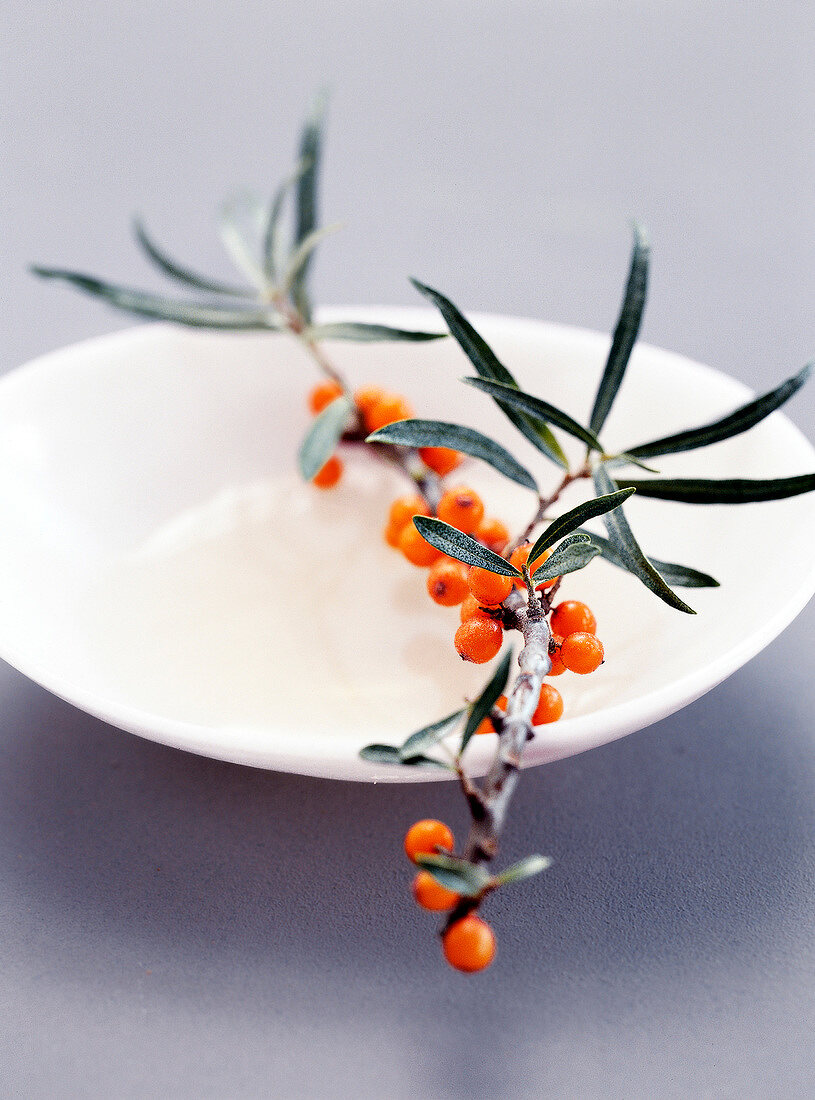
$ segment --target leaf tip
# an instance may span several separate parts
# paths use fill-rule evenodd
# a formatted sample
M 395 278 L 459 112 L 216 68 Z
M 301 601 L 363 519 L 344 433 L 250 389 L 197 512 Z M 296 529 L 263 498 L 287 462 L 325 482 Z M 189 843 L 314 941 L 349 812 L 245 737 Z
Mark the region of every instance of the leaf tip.
M 435 293 L 427 284 L 425 284 L 413 276 L 409 276 L 409 281 L 417 291 L 425 297 L 429 297 Z
M 642 251 L 646 251 L 650 250 L 650 237 L 646 226 L 636 218 L 632 220 L 632 230 L 634 237 L 636 247 Z

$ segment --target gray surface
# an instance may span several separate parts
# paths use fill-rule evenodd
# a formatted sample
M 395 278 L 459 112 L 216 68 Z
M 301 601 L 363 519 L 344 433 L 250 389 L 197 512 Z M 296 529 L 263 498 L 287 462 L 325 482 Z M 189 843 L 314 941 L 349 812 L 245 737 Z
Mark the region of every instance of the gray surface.
M 372 788 L 266 774 L 186 756 L 106 728 L 4 669 L 0 715 L 0 1078 L 4 1097 L 200 1097 L 811 1096 L 815 1090 L 812 1059 L 815 880 L 815 688 L 811 607 L 762 657 L 683 713 L 614 745 L 524 776 L 507 841 L 507 856 L 541 848 L 558 858 L 550 875 L 492 906 L 501 960 L 475 982 L 439 967 L 430 928 L 404 898 L 408 875 L 396 850 L 404 825 L 423 814 L 464 822 L 452 787 Z M 467 306 L 609 328 L 616 309 L 632 214 L 648 222 L 656 257 L 645 337 L 764 386 L 799 367 L 815 347 L 812 6 L 801 4 L 570 2 L 248 3 L 169 0 L 114 6 L 8 1 L 1 13 L 3 294 L 0 303 L 1 365 L 128 323 L 97 305 L 27 278 L 22 266 L 34 258 L 143 281 L 149 278 L 128 239 L 127 214 L 140 208 L 165 242 L 211 268 L 221 264 L 209 211 L 230 186 L 265 187 L 286 166 L 303 104 L 323 79 L 334 85 L 324 209 L 352 227 L 323 250 L 317 281 L 324 301 L 414 302 L 403 274 L 426 276 Z M 813 433 L 815 392 L 797 398 L 792 418 Z M 756 590 L 772 599 L 771 565 L 758 562 Z

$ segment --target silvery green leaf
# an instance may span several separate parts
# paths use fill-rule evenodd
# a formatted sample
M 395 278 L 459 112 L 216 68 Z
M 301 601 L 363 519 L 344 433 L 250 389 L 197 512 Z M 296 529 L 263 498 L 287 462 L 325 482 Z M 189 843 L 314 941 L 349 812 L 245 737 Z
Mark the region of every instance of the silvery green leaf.
M 399 755 L 403 760 L 422 753 L 433 747 L 453 730 L 466 709 L 462 708 L 457 711 L 417 731 L 408 737 L 399 750 Z
M 451 771 L 455 770 L 451 765 L 439 759 L 422 754 L 414 754 L 409 756 L 400 755 L 400 761 L 403 765 L 410 766 L 429 766 Z
M 644 228 L 636 223 L 634 229 L 634 242 L 627 284 L 621 309 L 607 360 L 595 400 L 590 421 L 590 428 L 595 434 L 601 431 L 623 379 L 639 330 L 646 300 L 650 246 Z
M 302 476 L 307 481 L 311 481 L 332 455 L 347 425 L 353 409 L 353 401 L 346 395 L 341 395 L 329 404 L 314 420 L 300 447 L 299 456 L 299 465 Z
M 398 748 L 389 745 L 379 744 L 370 744 L 360 749 L 359 754 L 360 758 L 369 762 L 375 763 L 396 764 L 402 764 Z
M 648 473 L 658 475 L 660 471 L 656 468 L 648 465 L 630 453 L 625 452 L 621 452 L 617 454 L 603 457 L 603 465 L 609 470 L 632 465 Z
M 170 299 L 115 285 L 83 274 L 56 269 L 32 267 L 33 273 L 44 278 L 61 280 L 85 292 L 105 301 L 110 305 L 126 312 L 155 319 L 169 321 L 187 326 L 229 330 L 263 330 L 278 331 L 282 328 L 274 310 L 229 308 L 222 305 L 207 305 Z
M 666 583 L 664 579 L 645 556 L 634 535 L 621 508 L 617 508 L 603 516 L 611 545 L 619 556 L 625 568 L 640 579 L 651 591 L 671 607 L 689 614 L 695 614 L 694 610 L 682 600 Z M 594 481 L 598 495 L 606 495 L 614 491 L 615 486 L 606 470 L 601 466 L 594 471 Z
M 719 582 L 710 575 L 690 567 L 675 563 L 662 561 L 652 556 L 648 556 L 648 560 L 651 564 L 661 575 L 668 585 L 678 587 L 700 588 L 705 587 L 719 587 Z M 593 532 L 583 532 L 590 535 L 593 544 L 598 546 L 601 556 L 612 564 L 623 569 L 627 568 L 621 557 L 614 548 L 609 540 Z
M 641 459 L 667 454 L 684 452 L 710 445 L 745 432 L 763 420 L 793 396 L 809 378 L 814 365 L 810 362 L 797 374 L 788 379 L 775 389 L 743 405 L 727 416 L 698 428 L 688 430 L 631 448 L 627 454 Z
M 281 288 L 285 294 L 289 294 L 317 246 L 325 239 L 344 227 L 340 222 L 329 226 L 314 230 L 301 240 L 290 256 L 281 279 Z
M 222 205 L 218 225 L 222 241 L 234 265 L 252 284 L 259 292 L 266 289 L 265 275 L 260 257 L 260 240 L 264 233 L 266 214 L 260 201 L 253 195 L 243 194 L 234 197 Z
M 299 151 L 299 160 L 307 165 L 297 181 L 295 213 L 294 246 L 298 246 L 316 229 L 318 222 L 318 201 L 317 192 L 321 158 L 322 132 L 327 102 L 326 91 L 321 91 L 316 97 L 309 117 L 302 130 Z M 309 255 L 296 275 L 292 289 L 292 297 L 301 315 L 307 323 L 311 321 L 311 307 L 307 287 L 308 275 L 311 259 Z
M 306 332 L 307 337 L 316 340 L 345 340 L 363 343 L 378 342 L 424 342 L 444 338 L 446 334 L 402 329 L 380 324 L 359 322 L 335 322 L 309 326 Z
M 583 503 L 564 513 L 553 521 L 541 534 L 530 551 L 529 560 L 533 561 L 545 550 L 592 518 L 602 515 L 619 506 L 634 490 L 618 491 L 605 496 L 597 497 Z
M 442 314 L 452 334 L 481 377 L 516 386 L 513 376 L 497 357 L 492 349 L 452 302 L 439 292 L 415 279 L 411 279 L 412 284 L 424 296 L 434 303 Z M 563 468 L 568 468 L 568 461 L 557 440 L 545 422 L 519 413 L 510 406 L 499 401 L 499 406 L 510 421 L 538 450 Z
M 815 473 L 782 478 L 764 479 L 655 479 L 640 481 L 620 481 L 616 483 L 621 487 L 634 487 L 640 496 L 693 504 L 738 504 L 769 501 L 800 495 L 815 490 Z
M 532 576 L 532 580 L 535 584 L 574 572 L 586 567 L 599 552 L 599 548 L 593 545 L 590 538 L 580 533 L 575 533 L 570 535 L 557 546 L 543 565 L 538 568 Z
M 368 442 L 380 442 L 398 444 L 417 448 L 434 447 L 450 448 L 484 461 L 511 480 L 536 492 L 539 488 L 533 477 L 504 447 L 476 430 L 460 425 L 439 421 L 416 419 L 405 419 L 385 426 L 368 437 Z
M 198 274 L 176 262 L 151 239 L 143 223 L 138 219 L 134 219 L 133 230 L 137 241 L 149 259 L 166 275 L 184 284 L 203 291 L 241 298 L 251 298 L 255 296 L 253 290 L 220 282 Z
M 503 383 L 482 378 L 468 378 L 462 379 L 465 383 L 485 392 L 498 401 L 512 406 L 520 411 L 557 426 L 586 444 L 591 449 L 602 451 L 602 445 L 592 432 L 584 428 L 568 414 L 540 398 Z
M 510 647 L 505 653 L 494 674 L 478 698 L 472 703 L 460 746 L 460 752 L 463 753 L 472 737 L 475 733 L 483 719 L 487 717 L 504 690 L 508 681 L 510 664 L 513 656 L 513 652 Z
M 308 162 L 301 160 L 296 166 L 294 170 L 283 182 L 277 190 L 270 204 L 265 232 L 263 249 L 265 274 L 271 283 L 275 280 L 278 272 L 282 269 L 281 256 L 283 251 L 281 238 L 280 221 L 286 199 L 292 188 L 299 180 L 308 167 Z
M 456 857 L 439 854 L 423 854 L 416 857 L 415 862 L 430 873 L 442 886 L 463 896 L 476 898 L 491 882 L 491 876 L 480 866 Z
M 521 573 L 506 560 L 462 532 L 434 517 L 414 516 L 413 523 L 427 542 L 449 556 L 470 565 L 474 565 L 484 569 L 504 576 L 521 577 Z
M 547 870 L 553 863 L 553 859 L 537 854 L 526 857 L 497 875 L 493 881 L 498 885 L 504 885 L 526 879 Z

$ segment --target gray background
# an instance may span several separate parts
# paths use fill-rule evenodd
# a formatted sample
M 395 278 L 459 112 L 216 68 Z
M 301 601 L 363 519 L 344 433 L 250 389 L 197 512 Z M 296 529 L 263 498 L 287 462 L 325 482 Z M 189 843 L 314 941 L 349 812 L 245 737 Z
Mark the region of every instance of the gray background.
M 523 777 L 506 844 L 507 857 L 542 848 L 558 859 L 549 875 L 491 905 L 501 951 L 493 970 L 471 981 L 438 965 L 431 921 L 415 914 L 405 895 L 409 875 L 396 849 L 404 826 L 423 814 L 465 825 L 454 787 L 370 787 L 267 774 L 184 755 L 103 726 L 3 668 L 0 716 L 0 1077 L 4 1096 L 219 1097 L 811 1096 L 814 1092 L 815 692 L 811 608 L 767 651 L 703 700 L 647 732 Z M 66 342 L 125 326 L 127 319 L 25 274 L 27 261 L 55 262 L 146 284 L 152 280 L 128 237 L 128 214 L 141 209 L 160 240 L 211 270 L 224 270 L 210 212 L 224 192 L 247 185 L 265 192 L 287 167 L 302 109 L 321 81 L 334 87 L 323 203 L 327 220 L 348 219 L 350 230 L 323 248 L 316 279 L 322 301 L 415 303 L 404 276 L 413 272 L 445 288 L 463 305 L 609 329 L 616 311 L 634 214 L 650 225 L 656 258 L 644 336 L 764 387 L 797 369 L 815 349 L 814 9 L 806 3 L 437 0 L 433 3 L 147 0 L 139 4 L 8 0 L 0 16 L 2 103 L 0 362 L 5 369 Z M 798 396 L 790 414 L 813 434 L 815 391 Z M 771 567 L 757 545 L 756 598 L 772 599 Z

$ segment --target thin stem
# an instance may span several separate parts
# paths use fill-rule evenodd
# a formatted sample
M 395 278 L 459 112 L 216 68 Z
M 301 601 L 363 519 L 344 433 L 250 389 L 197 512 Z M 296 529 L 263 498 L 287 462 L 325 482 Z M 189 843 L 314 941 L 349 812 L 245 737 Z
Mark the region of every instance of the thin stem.
M 589 465 L 585 464 L 576 471 L 567 471 L 560 483 L 549 497 L 539 496 L 538 505 L 534 514 L 524 530 L 508 548 L 505 552 L 505 556 L 509 556 L 513 551 L 526 542 L 530 541 L 535 528 L 542 522 L 548 509 L 557 502 L 566 488 L 574 481 L 591 476 Z
M 525 644 L 518 656 L 519 673 L 513 685 L 499 734 L 498 750 L 482 786 L 478 789 L 477 806 L 462 857 L 475 864 L 488 862 L 495 856 L 510 801 L 518 780 L 522 753 L 526 743 L 533 735 L 532 718 L 538 703 L 542 683 L 551 666 L 549 654 L 550 629 L 542 607 L 524 607 L 514 612 L 516 628 L 523 634 Z M 482 899 L 462 897 L 447 919 L 446 928 L 477 907 Z M 468 787 L 475 786 L 459 769 L 459 777 L 472 812 L 474 803 Z
M 413 448 L 366 444 L 364 426 L 358 415 L 357 422 L 351 425 L 344 437 L 345 441 L 363 443 L 381 459 L 388 461 L 400 468 L 407 478 L 413 482 L 426 501 L 434 515 L 442 493 L 440 476 L 422 464 L 417 450 Z M 301 344 L 324 374 L 338 384 L 346 394 L 351 392 L 345 379 L 325 354 L 319 343 L 308 335 L 308 328 L 302 315 L 287 295 L 278 289 L 269 289 L 268 298 L 283 319 L 287 329 Z
M 272 303 L 278 311 L 289 332 L 297 338 L 313 359 L 323 373 L 342 387 L 343 391 L 348 392 L 348 387 L 343 377 L 326 356 L 317 342 L 307 334 L 307 326 L 303 317 L 287 296 L 281 290 L 272 290 L 269 295 Z

